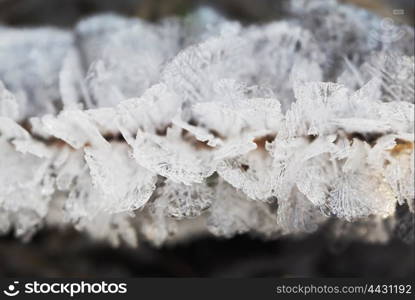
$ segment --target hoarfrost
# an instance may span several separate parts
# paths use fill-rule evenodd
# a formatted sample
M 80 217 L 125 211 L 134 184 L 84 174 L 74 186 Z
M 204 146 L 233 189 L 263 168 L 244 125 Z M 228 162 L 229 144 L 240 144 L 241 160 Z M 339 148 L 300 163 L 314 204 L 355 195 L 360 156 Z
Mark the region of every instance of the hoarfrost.
M 193 236 L 196 231 L 227 237 L 249 232 L 267 238 L 313 232 L 330 219 L 335 219 L 333 230 L 369 240 L 386 240 L 389 236 L 386 227 L 408 221 L 397 216 L 397 208 L 408 205 L 410 217 L 414 212 L 414 57 L 409 49 L 414 37 L 413 29 L 395 24 L 393 28 L 404 34 L 394 43 L 379 37 L 376 26 L 381 19 L 364 11 L 332 1 L 292 1 L 291 18 L 266 24 L 245 26 L 229 20 L 210 9 L 201 9 L 183 19 L 169 18 L 155 24 L 113 15 L 96 16 L 81 21 L 72 32 L 48 28 L 21 30 L 4 27 L 0 30 L 0 215 L 0 233 L 14 231 L 17 237 L 28 238 L 42 225 L 74 226 L 98 239 L 106 239 L 115 246 L 123 242 L 135 247 L 141 237 L 159 246 L 181 236 Z M 370 228 L 375 236 L 361 233 Z

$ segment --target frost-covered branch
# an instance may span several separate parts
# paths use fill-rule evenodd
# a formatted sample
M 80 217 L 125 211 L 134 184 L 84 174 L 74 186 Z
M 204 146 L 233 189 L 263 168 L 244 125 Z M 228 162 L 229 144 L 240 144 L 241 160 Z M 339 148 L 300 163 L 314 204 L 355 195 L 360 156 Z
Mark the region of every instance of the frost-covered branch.
M 122 240 L 132 245 L 137 244 L 137 235 L 158 245 L 177 237 L 188 237 L 208 231 L 215 235 L 227 237 L 247 232 L 270 238 L 288 234 L 300 234 L 314 231 L 330 219 L 339 222 L 363 222 L 383 240 L 380 228 L 385 220 L 394 219 L 397 205 L 407 205 L 414 214 L 414 82 L 413 29 L 397 25 L 395 31 L 405 33 L 393 42 L 378 38 L 378 17 L 352 7 L 319 1 L 293 1 L 292 16 L 284 20 L 267 24 L 246 26 L 227 20 L 209 9 L 201 9 L 185 19 L 167 19 L 157 24 L 110 15 L 97 16 L 81 21 L 72 32 L 47 28 L 22 30 L 0 27 L 0 148 L 0 233 L 14 230 L 17 236 L 28 237 L 40 226 L 74 226 L 99 238 L 106 238 L 116 245 Z

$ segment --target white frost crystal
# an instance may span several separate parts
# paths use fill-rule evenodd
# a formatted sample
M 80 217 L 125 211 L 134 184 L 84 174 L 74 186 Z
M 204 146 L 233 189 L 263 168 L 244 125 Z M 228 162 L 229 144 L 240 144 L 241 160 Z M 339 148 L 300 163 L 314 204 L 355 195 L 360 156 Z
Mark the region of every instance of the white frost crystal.
M 106 239 L 115 245 L 124 242 L 135 247 L 140 237 L 158 246 L 179 237 L 193 236 L 196 231 L 227 237 L 248 232 L 267 238 L 313 232 L 329 220 L 379 228 L 383 222 L 395 218 L 396 205 L 406 205 L 414 214 L 414 75 L 413 30 L 402 25 L 394 25 L 403 35 L 393 43 L 375 30 L 379 18 L 356 8 L 325 1 L 293 1 L 290 18 L 270 24 L 245 26 L 228 20 L 209 9 L 201 9 L 184 19 L 169 18 L 157 24 L 111 15 L 97 16 L 81 21 L 72 32 L 48 28 L 21 30 L 3 27 L 0 31 L 0 234 L 13 230 L 17 236 L 29 238 L 39 226 L 74 226 L 99 239 Z

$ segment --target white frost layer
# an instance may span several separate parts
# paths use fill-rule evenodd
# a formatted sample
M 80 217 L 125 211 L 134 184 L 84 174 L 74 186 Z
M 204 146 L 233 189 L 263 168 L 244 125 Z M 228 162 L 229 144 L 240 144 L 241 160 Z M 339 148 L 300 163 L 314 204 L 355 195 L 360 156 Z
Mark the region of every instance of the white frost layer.
M 293 8 L 298 18 L 261 25 L 244 26 L 227 20 L 211 11 L 198 11 L 187 20 L 169 19 L 158 24 L 108 15 L 98 16 L 82 21 L 73 32 L 44 29 L 28 30 L 0 29 L 0 79 L 0 156 L 0 234 L 13 228 L 18 236 L 28 236 L 45 223 L 51 225 L 72 224 L 98 238 L 106 238 L 116 245 L 122 241 L 137 245 L 136 233 L 158 245 L 188 230 L 184 224 L 190 219 L 215 235 L 229 237 L 246 231 L 270 238 L 286 234 L 300 234 L 314 231 L 331 217 L 349 221 L 370 219 L 370 224 L 394 217 L 396 205 L 407 204 L 414 213 L 414 66 L 414 57 L 406 48 L 414 39 L 410 32 L 394 45 L 378 40 L 374 45 L 369 32 L 366 36 L 356 29 L 358 22 L 376 22 L 376 18 L 346 6 L 331 5 L 323 11 L 318 9 L 318 2 Z M 333 24 L 342 24 L 333 37 L 330 22 L 315 22 L 328 11 Z

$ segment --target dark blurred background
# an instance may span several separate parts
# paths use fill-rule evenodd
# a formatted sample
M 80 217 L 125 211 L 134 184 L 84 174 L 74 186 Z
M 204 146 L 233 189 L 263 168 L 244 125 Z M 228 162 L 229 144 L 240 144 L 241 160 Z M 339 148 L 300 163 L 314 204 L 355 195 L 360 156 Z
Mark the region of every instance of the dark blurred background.
M 39 25 L 53 25 L 65 27 L 71 26 L 85 16 L 102 12 L 114 12 L 129 16 L 135 16 L 153 21 L 165 16 L 176 15 L 184 15 L 196 7 L 202 5 L 208 5 L 221 11 L 228 17 L 237 19 L 243 22 L 260 22 L 273 20 L 281 16 L 284 7 L 288 0 L 168 0 L 44 0 L 0 0 L 0 23 L 16 26 Z M 338 1 L 356 5 L 366 8 L 382 16 L 388 16 L 410 24 L 414 24 L 414 0 L 340 0 Z M 405 15 L 393 15 L 393 9 L 405 9 Z
M 10 236 L 0 238 L 0 277 L 25 276 L 60 277 L 123 277 L 127 276 L 142 277 L 299 277 L 366 277 L 389 278 L 411 278 L 415 277 L 414 266 L 414 246 L 406 244 L 400 240 L 394 239 L 385 244 L 361 242 L 349 242 L 331 239 L 322 231 L 304 238 L 284 238 L 274 241 L 265 241 L 247 236 L 240 236 L 230 239 L 201 238 L 174 246 L 166 246 L 160 249 L 156 249 L 146 244 L 141 244 L 138 249 L 122 247 L 113 248 L 106 244 L 95 242 L 83 234 L 71 230 L 63 231 L 43 230 L 37 234 L 31 242 L 24 244 Z
M 11 235 L 0 238 L 0 276 L 90 277 L 123 276 L 263 277 L 267 276 L 284 277 L 415 277 L 414 262 L 413 225 L 406 234 L 413 242 L 407 244 L 397 237 L 386 243 L 372 243 L 355 240 L 334 239 L 325 228 L 314 234 L 301 238 L 284 238 L 274 241 L 265 241 L 244 235 L 227 240 L 206 237 L 159 249 L 143 243 L 136 249 L 124 247 L 113 248 L 106 244 L 93 241 L 83 234 L 70 229 L 60 230 L 43 229 L 29 243 L 22 243 Z M 115 12 L 123 15 L 140 17 L 154 22 L 162 17 L 172 15 L 185 15 L 199 5 L 208 5 L 217 9 L 227 16 L 245 23 L 263 22 L 280 18 L 283 13 L 286 1 L 258 0 L 220 0 L 208 1 L 172 0 L 166 1 L 154 0 L 0 0 L 0 24 L 21 27 L 48 25 L 70 27 L 85 16 L 102 12 Z M 391 1 L 363 0 L 344 1 L 367 8 L 382 16 L 390 16 L 408 24 L 414 24 L 414 0 Z M 406 9 L 403 16 L 392 15 L 392 9 Z

